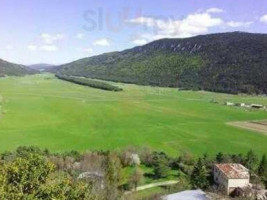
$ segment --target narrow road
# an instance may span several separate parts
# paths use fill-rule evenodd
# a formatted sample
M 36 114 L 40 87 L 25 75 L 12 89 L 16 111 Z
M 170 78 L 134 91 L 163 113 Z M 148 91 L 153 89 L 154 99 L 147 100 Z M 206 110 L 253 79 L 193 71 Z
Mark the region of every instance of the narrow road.
M 177 184 L 179 182 L 177 181 L 172 180 L 170 181 L 161 182 L 149 184 L 141 186 L 138 186 L 135 191 L 133 188 L 133 190 L 125 192 L 125 194 L 129 194 L 136 191 L 140 191 L 156 187 L 171 185 Z

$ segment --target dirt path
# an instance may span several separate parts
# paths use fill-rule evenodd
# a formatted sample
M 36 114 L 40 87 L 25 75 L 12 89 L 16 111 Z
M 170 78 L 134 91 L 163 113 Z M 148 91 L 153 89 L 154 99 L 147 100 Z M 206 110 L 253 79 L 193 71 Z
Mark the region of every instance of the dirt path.
M 133 192 L 140 191 L 156 187 L 171 185 L 177 184 L 179 182 L 177 181 L 171 180 L 169 181 L 161 182 L 149 184 L 137 187 L 136 190 L 129 191 L 125 192 L 125 194 L 129 194 Z
M 266 135 L 267 135 L 267 120 L 263 120 L 265 121 L 253 121 L 237 122 L 232 122 L 228 123 L 228 124 L 236 127 L 245 129 L 258 132 L 263 134 Z

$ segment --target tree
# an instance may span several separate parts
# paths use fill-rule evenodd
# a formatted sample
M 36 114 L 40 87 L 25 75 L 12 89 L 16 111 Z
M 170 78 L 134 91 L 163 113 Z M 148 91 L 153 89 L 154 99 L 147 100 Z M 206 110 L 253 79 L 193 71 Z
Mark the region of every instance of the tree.
M 260 177 L 260 178 L 264 183 L 267 188 L 267 161 L 265 153 L 264 155 L 263 155 L 258 168 L 258 174 Z
M 0 194 L 1 196 L 4 192 L 4 184 L 5 182 L 4 169 L 3 165 L 0 161 Z
M 223 162 L 223 158 L 224 156 L 220 151 L 216 156 L 216 160 L 218 163 L 222 163 Z
M 267 176 L 267 165 L 266 154 L 263 155 L 258 168 L 258 175 L 261 176 Z
M 204 165 L 208 168 L 212 169 L 212 167 L 214 164 L 214 160 L 209 157 L 208 154 L 203 154 L 203 160 L 202 158 L 203 165 Z
M 39 148 L 35 146 L 31 146 L 27 147 L 25 146 L 22 146 L 18 147 L 16 151 L 16 155 L 19 157 L 26 157 L 30 155 L 28 154 L 32 154 L 43 155 L 45 154 L 44 151 L 43 151 Z
M 35 195 L 42 184 L 45 184 L 49 175 L 54 169 L 53 164 L 45 160 L 42 156 L 34 154 L 29 153 L 28 155 L 24 154 L 25 158 L 18 157 L 14 161 L 6 163 L 2 166 L 0 181 L 0 190 L 2 190 L 1 197 L 8 200 L 10 199 L 14 200 L 23 198 L 28 199 L 26 197 Z
M 188 152 L 184 152 L 180 157 L 179 155 L 178 162 L 186 165 L 194 165 L 195 163 L 195 161 L 193 155 Z
M 257 165 L 258 159 L 254 152 L 251 150 L 247 153 L 245 160 L 245 166 L 251 171 L 253 171 Z
M 132 186 L 133 184 L 135 191 L 137 187 L 141 180 L 142 180 L 143 174 L 142 170 L 138 167 L 135 167 L 135 169 L 131 176 L 129 181 Z
M 168 161 L 165 159 L 161 158 L 160 160 L 159 158 L 155 164 L 154 170 L 154 174 L 156 178 L 164 178 L 168 176 L 170 169 L 170 167 L 168 165 Z
M 56 174 L 51 174 L 47 183 L 41 186 L 37 193 L 36 198 L 41 200 L 42 199 L 52 200 L 53 199 L 75 200 L 97 200 L 99 199 L 97 194 L 93 194 L 92 189 L 92 184 L 90 184 L 82 182 L 73 182 L 69 176 L 67 174 L 63 173 L 54 173 Z
M 167 165 L 169 161 L 170 160 L 168 156 L 163 152 L 154 152 L 152 157 L 152 161 L 151 166 L 154 167 L 152 166 L 157 166 L 159 162 L 165 162 Z
M 122 166 L 120 160 L 117 155 L 112 153 L 108 152 L 105 163 L 105 187 L 106 199 L 111 200 L 117 200 L 119 196 L 118 187 L 120 183 L 122 178 L 121 176 L 121 172 Z
M 243 164 L 244 162 L 244 158 L 242 154 L 235 154 L 231 155 L 231 158 L 233 162 Z
M 102 196 L 94 191 L 94 184 L 81 181 L 75 181 L 71 175 L 61 170 L 56 171 L 54 166 L 47 158 L 47 154 L 45 154 L 37 148 L 33 147 L 19 147 L 15 153 L 7 154 L 0 161 L 0 199 L 9 200 L 45 200 L 61 199 L 68 200 L 104 200 Z
M 152 164 L 153 157 L 153 153 L 151 149 L 148 147 L 143 147 L 140 152 L 140 155 L 141 163 L 145 164 L 147 166 L 151 166 Z
M 214 161 L 215 163 L 214 159 L 213 159 L 206 154 L 204 154 L 203 157 L 202 162 L 206 169 L 207 173 L 207 179 L 211 185 L 213 182 L 213 171 Z
M 196 165 L 195 166 L 193 171 L 191 175 L 191 183 L 194 188 L 198 188 L 205 189 L 209 186 L 208 177 L 207 179 L 208 175 L 207 170 L 204 164 L 202 159 L 200 157 Z
M 231 156 L 226 154 L 224 154 L 220 152 L 216 155 L 216 162 L 219 163 L 228 163 L 232 162 Z

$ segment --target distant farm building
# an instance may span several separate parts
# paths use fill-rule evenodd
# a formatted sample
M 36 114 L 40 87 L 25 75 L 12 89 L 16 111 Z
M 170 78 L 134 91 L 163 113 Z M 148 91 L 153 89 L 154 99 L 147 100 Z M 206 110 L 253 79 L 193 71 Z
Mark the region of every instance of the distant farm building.
M 251 108 L 262 109 L 264 108 L 264 106 L 259 104 L 251 104 Z
M 241 108 L 242 107 L 246 107 L 246 104 L 244 103 L 240 103 Z
M 245 188 L 249 186 L 250 184 L 250 179 L 249 170 L 244 167 L 243 165 L 239 164 L 227 163 L 229 164 L 218 164 L 214 165 L 214 170 L 213 168 L 214 176 L 214 182 L 220 187 L 224 189 L 227 195 L 228 195 L 235 191 L 236 189 L 241 188 Z
M 229 102 L 225 102 L 225 105 L 228 106 L 233 106 L 245 108 L 261 109 L 265 109 L 267 108 L 263 105 L 259 104 L 252 104 L 238 103 Z
M 235 103 L 230 102 L 226 102 L 226 105 L 229 106 L 235 106 Z

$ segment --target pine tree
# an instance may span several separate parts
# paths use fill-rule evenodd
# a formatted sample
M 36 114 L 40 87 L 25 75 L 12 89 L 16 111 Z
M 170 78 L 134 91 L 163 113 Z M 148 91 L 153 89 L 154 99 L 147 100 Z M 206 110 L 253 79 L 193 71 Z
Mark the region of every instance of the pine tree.
M 163 159 L 159 159 L 157 162 L 156 167 L 155 165 L 154 171 L 155 177 L 159 178 L 163 178 L 167 177 L 170 170 L 170 166 L 169 168 L 167 160 Z
M 135 190 L 137 189 L 137 187 L 143 176 L 143 173 L 141 169 L 137 167 L 136 167 L 133 173 L 130 178 L 130 180 L 129 180 L 132 185 L 133 185 Z
M 106 199 L 110 200 L 114 200 L 118 199 L 119 196 L 118 187 L 122 177 L 121 176 L 121 169 L 122 169 L 120 160 L 119 159 L 116 155 L 117 154 L 108 153 L 106 160 L 105 167 L 105 185 L 106 195 Z
M 195 166 L 193 171 L 191 175 L 191 183 L 194 188 L 199 188 L 204 189 L 208 187 L 209 185 L 208 179 L 208 175 L 207 170 L 201 158 L 200 157 L 196 165 Z
M 245 160 L 245 166 L 251 171 L 253 171 L 255 168 L 257 164 L 258 160 L 257 156 L 255 154 L 251 149 L 247 154 Z
M 267 187 L 267 161 L 265 153 L 264 155 L 263 155 L 258 168 L 258 174 L 260 177 L 260 178 L 265 185 L 266 189 Z
M 224 156 L 220 151 L 216 156 L 216 160 L 218 163 L 222 163 L 223 162 L 223 158 Z
M 267 163 L 266 156 L 265 154 L 263 155 L 258 168 L 258 175 L 262 177 L 266 177 L 267 179 Z

